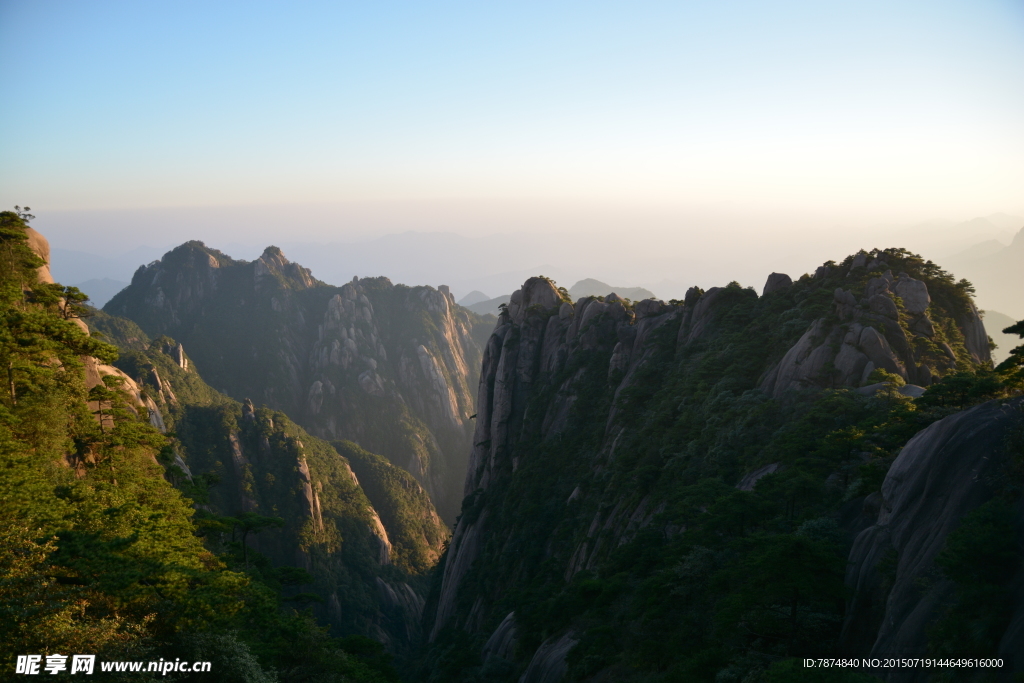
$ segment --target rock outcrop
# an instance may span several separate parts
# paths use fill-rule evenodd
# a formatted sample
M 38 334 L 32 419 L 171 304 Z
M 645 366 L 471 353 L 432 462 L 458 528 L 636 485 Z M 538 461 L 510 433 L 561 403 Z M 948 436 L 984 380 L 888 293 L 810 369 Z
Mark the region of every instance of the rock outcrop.
M 1003 483 L 1013 455 L 1007 449 L 1007 435 L 1024 424 L 1024 400 L 1006 402 L 992 401 L 938 421 L 912 438 L 892 465 L 881 488 L 880 508 L 875 524 L 858 534 L 849 558 L 847 584 L 852 596 L 844 625 L 842 640 L 845 651 L 871 657 L 928 657 L 928 627 L 952 597 L 956 585 L 937 571 L 935 560 L 950 533 L 958 527 L 965 515 L 992 497 L 995 490 Z M 1009 680 L 1010 671 L 1024 668 L 1024 602 L 1018 601 L 1000 642 L 998 655 L 1006 660 L 1005 680 Z M 885 680 L 903 682 L 928 680 L 926 672 L 917 669 L 891 669 Z M 887 577 L 880 566 L 889 554 L 895 558 L 894 575 Z M 1018 505 L 1017 528 L 1024 543 L 1024 509 Z M 1015 584 L 1019 593 L 1024 577 L 1019 570 Z
M 864 384 L 875 369 L 882 369 L 916 385 L 926 386 L 943 374 L 958 369 L 958 363 L 982 363 L 990 360 L 987 337 L 983 323 L 973 303 L 967 302 L 963 312 L 941 312 L 955 324 L 938 330 L 929 314 L 935 315 L 927 284 L 904 273 L 894 276 L 891 271 L 869 279 L 863 287 L 851 289 L 837 288 L 834 294 L 834 312 L 839 321 L 820 318 L 762 380 L 760 388 L 777 399 L 788 391 L 822 387 L 857 386 Z M 962 348 L 959 356 L 950 342 Z
M 769 275 L 763 288 L 762 295 L 766 295 L 785 288 L 792 285 L 792 280 L 788 275 L 774 272 Z
M 420 639 L 424 598 L 404 578 L 428 571 L 440 554 L 448 532 L 427 495 L 412 476 L 380 456 L 365 451 L 349 442 L 329 444 L 307 433 L 281 413 L 255 407 L 252 401 L 236 402 L 207 386 L 181 344 L 166 337 L 152 341 L 145 352 L 129 352 L 118 362 L 124 369 L 117 372 L 141 378 L 136 387 L 157 404 L 155 414 L 177 435 L 174 465 L 167 470 L 170 478 L 218 477 L 220 484 L 209 488 L 199 508 L 210 514 L 233 516 L 246 513 L 281 518 L 284 526 L 249 535 L 247 545 L 268 559 L 273 567 L 298 566 L 308 571 L 313 580 L 296 592 L 318 594 L 323 601 L 313 605 L 314 615 L 337 630 L 362 633 L 382 641 L 393 653 L 406 654 Z

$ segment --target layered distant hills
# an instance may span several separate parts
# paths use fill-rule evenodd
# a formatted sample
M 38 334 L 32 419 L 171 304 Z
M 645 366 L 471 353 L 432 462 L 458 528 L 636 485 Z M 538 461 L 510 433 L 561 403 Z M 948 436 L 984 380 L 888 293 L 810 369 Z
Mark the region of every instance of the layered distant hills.
M 614 293 L 621 297 L 636 301 L 655 298 L 654 293 L 642 287 L 614 287 L 597 280 L 588 278 L 578 282 L 568 290 L 568 295 L 574 300 L 586 297 L 603 297 Z M 504 295 L 491 299 L 484 293 L 477 291 L 473 291 L 460 300 L 459 304 L 481 315 L 489 314 L 497 315 L 500 311 L 498 306 L 509 303 L 511 295 Z
M 995 240 L 977 246 L 948 260 L 951 268 L 959 277 L 964 277 L 973 283 L 979 293 L 979 302 L 982 307 L 995 310 L 1017 319 L 1024 316 L 1024 303 L 1020 294 L 1024 291 L 1024 229 L 1020 229 L 1007 247 Z

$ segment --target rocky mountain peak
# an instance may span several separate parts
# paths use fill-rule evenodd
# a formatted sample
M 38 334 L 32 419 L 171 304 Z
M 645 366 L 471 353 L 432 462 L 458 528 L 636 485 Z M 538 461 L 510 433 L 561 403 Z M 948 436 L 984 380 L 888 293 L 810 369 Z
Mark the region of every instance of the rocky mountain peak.
M 560 306 L 562 302 L 562 297 L 551 280 L 543 277 L 530 277 L 522 287 L 512 294 L 508 306 L 508 314 L 511 320 L 516 323 L 521 323 L 525 316 L 526 311 L 536 306 L 543 310 L 549 310 Z

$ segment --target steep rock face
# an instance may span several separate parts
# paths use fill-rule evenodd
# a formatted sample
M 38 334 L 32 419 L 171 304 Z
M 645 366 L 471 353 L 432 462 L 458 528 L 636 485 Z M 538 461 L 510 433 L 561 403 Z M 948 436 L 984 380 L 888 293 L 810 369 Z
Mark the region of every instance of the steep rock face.
M 692 287 L 681 304 L 647 300 L 630 306 L 614 297 L 565 302 L 547 278 L 531 278 L 513 295 L 484 349 L 478 397 L 478 417 L 466 480 L 463 512 L 440 567 L 440 578 L 427 604 L 428 638 L 438 653 L 458 643 L 476 648 L 481 673 L 491 670 L 499 644 L 514 630 L 517 644 L 504 680 L 557 680 L 566 672 L 580 680 L 643 680 L 644 665 L 614 660 L 616 648 L 626 648 L 624 637 L 601 630 L 608 613 L 586 607 L 603 589 L 622 599 L 621 581 L 642 583 L 644 561 L 631 556 L 680 543 L 677 557 L 698 553 L 691 563 L 663 565 L 650 580 L 695 574 L 705 587 L 716 553 L 700 547 L 725 533 L 743 540 L 762 513 L 753 508 L 721 513 L 722 525 L 680 541 L 712 508 L 710 490 L 721 491 L 723 510 L 758 496 L 759 488 L 787 481 L 797 488 L 818 477 L 821 495 L 832 495 L 864 461 L 858 447 L 838 451 L 845 472 L 829 473 L 835 459 L 807 476 L 797 472 L 810 444 L 786 431 L 786 421 L 800 418 L 821 391 L 785 395 L 789 389 L 858 388 L 876 366 L 913 380 L 923 357 L 934 363 L 935 348 L 945 362 L 934 373 L 975 366 L 950 310 L 970 299 L 966 293 L 927 274 L 923 262 L 897 251 L 881 254 L 906 270 L 912 298 L 924 283 L 932 300 L 926 312 L 939 332 L 919 354 L 903 327 L 916 319 L 892 295 L 892 286 L 905 276 L 878 271 L 878 256 L 829 265 L 763 297 L 734 283 L 705 291 Z M 633 629 L 636 642 L 657 640 L 636 613 L 624 607 L 617 629 Z M 839 401 L 852 410 L 877 410 L 866 394 L 842 390 L 821 399 Z M 865 291 L 869 286 L 896 309 L 895 318 L 871 310 Z M 671 592 L 644 597 L 655 602 L 696 591 L 682 578 Z M 779 525 L 792 524 L 792 498 L 778 506 Z M 677 672 L 678 680 L 713 680 L 716 669 L 700 675 Z M 706 631 L 695 625 L 687 639 L 706 637 Z M 672 652 L 653 669 L 664 674 Z M 457 675 L 453 668 L 437 674 L 436 681 Z M 828 382 L 817 382 L 819 371 L 830 373 Z M 700 625 L 712 618 L 706 614 L 693 618 Z M 589 614 L 575 623 L 570 614 Z
M 153 341 L 145 352 L 126 350 L 119 362 L 121 375 L 140 378 L 131 384 L 152 401 L 163 424 L 176 433 L 178 442 L 171 477 L 195 498 L 202 513 L 232 516 L 248 513 L 284 519 L 284 528 L 265 530 L 248 538 L 248 545 L 270 561 L 272 567 L 297 566 L 309 571 L 313 582 L 293 591 L 319 594 L 322 601 L 313 606 L 317 618 L 343 632 L 359 632 L 385 642 L 393 653 L 406 654 L 420 638 L 423 597 L 410 585 L 408 577 L 426 573 L 436 560 L 448 534 L 429 497 L 411 475 L 378 456 L 349 443 L 339 443 L 337 448 L 308 434 L 281 413 L 234 401 L 209 387 L 200 376 L 181 345 L 164 336 Z
M 1007 435 L 1024 424 L 1024 399 L 1007 402 L 993 401 L 938 421 L 912 438 L 892 465 L 882 486 L 876 523 L 859 534 L 850 553 L 846 582 L 853 595 L 843 628 L 842 644 L 847 651 L 869 653 L 871 657 L 928 656 L 928 628 L 953 597 L 956 585 L 939 571 L 935 561 L 950 535 L 967 514 L 992 497 L 995 490 L 1006 482 L 1013 455 L 1007 448 Z M 1006 680 L 1012 670 L 1024 670 L 1024 603 L 1018 600 L 1000 640 L 998 655 L 1007 661 Z M 889 670 L 886 681 L 925 681 L 929 679 L 923 670 Z M 1017 504 L 1018 543 L 1024 540 L 1024 508 Z M 887 555 L 896 558 L 893 575 L 885 576 Z M 1015 582 L 1017 594 L 1024 585 L 1024 577 L 1019 570 Z
M 189 242 L 136 272 L 132 284 L 108 303 L 104 311 L 133 320 L 151 337 L 167 335 L 182 342 L 212 385 L 240 400 L 248 398 L 291 415 L 312 434 L 327 440 L 349 439 L 410 471 L 429 492 L 445 520 L 453 521 L 457 512 L 475 408 L 471 388 L 476 386 L 484 335 L 481 318 L 455 305 L 447 288 L 395 286 L 385 278 L 356 280 L 336 288 L 316 281 L 307 269 L 288 261 L 280 250 L 271 246 L 254 263 L 236 261 L 197 242 Z
M 84 377 L 86 390 L 104 384 L 103 377 L 112 376 L 120 382 L 120 390 L 128 397 L 130 406 L 137 413 L 141 413 L 144 417 L 148 414 L 151 425 L 162 428 L 163 423 L 160 411 L 153 399 L 140 390 L 139 386 L 131 377 L 115 366 L 105 364 L 90 356 L 82 357 L 85 373 Z M 46 237 L 32 228 L 26 228 L 27 246 L 46 263 L 36 270 L 39 283 L 54 283 L 49 268 L 50 246 Z M 102 416 L 100 403 L 92 400 L 88 405 L 90 409 L 105 426 L 109 426 L 109 422 L 112 418 Z M 71 322 L 75 323 L 86 335 L 91 335 L 91 331 L 87 323 L 79 318 L 72 318 Z M 71 466 L 78 467 L 81 463 L 71 462 Z
M 553 283 L 543 278 L 531 278 L 513 295 L 508 309 L 501 315 L 484 352 L 477 405 L 479 411 L 465 487 L 467 502 L 485 500 L 489 489 L 501 475 L 514 474 L 521 464 L 516 447 L 538 427 L 541 438 L 555 439 L 566 426 L 586 382 L 592 377 L 583 366 L 554 390 L 554 399 L 533 417 L 537 424 L 529 425 L 527 412 L 537 386 L 573 366 L 574 357 L 598 355 L 606 358 L 607 375 L 624 391 L 652 350 L 647 343 L 652 332 L 667 325 L 681 328 L 679 334 L 697 339 L 707 323 L 710 306 L 701 307 L 694 296 L 693 306 L 675 307 L 651 300 L 638 303 L 636 313 L 617 300 L 582 299 L 574 304 L 563 301 Z M 443 577 L 430 636 L 433 640 L 458 612 L 459 586 L 484 547 L 488 528 L 488 509 L 464 505 L 464 513 L 452 539 L 443 569 Z M 564 672 L 564 656 L 576 641 L 564 633 L 539 652 L 526 680 L 548 680 L 544 671 L 555 671 L 553 681 Z M 633 528 L 642 523 L 644 515 L 633 509 Z M 607 522 L 609 526 L 622 521 L 616 510 Z M 712 292 L 703 295 L 713 302 L 717 295 Z M 477 629 L 472 615 L 467 627 Z M 627 519 L 620 530 L 624 533 L 630 525 Z M 615 449 L 613 438 L 606 448 Z
M 777 399 L 788 391 L 812 388 L 864 385 L 873 370 L 879 369 L 898 375 L 910 384 L 926 386 L 936 378 L 971 364 L 990 361 L 987 336 L 980 316 L 972 302 L 962 303 L 957 307 L 933 305 L 927 283 L 904 273 L 895 276 L 888 270 L 863 284 L 834 290 L 833 315 L 818 320 L 762 380 L 760 388 Z M 850 272 L 864 268 L 853 265 Z M 933 317 L 942 323 L 937 328 Z

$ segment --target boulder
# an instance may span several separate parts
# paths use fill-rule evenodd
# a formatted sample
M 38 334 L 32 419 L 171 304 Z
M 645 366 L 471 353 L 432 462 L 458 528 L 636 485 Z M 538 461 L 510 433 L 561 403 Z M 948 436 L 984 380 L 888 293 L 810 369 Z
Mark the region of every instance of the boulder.
M 866 299 L 869 299 L 876 295 L 888 293 L 889 291 L 889 282 L 885 279 L 881 277 L 877 277 L 869 280 L 866 285 L 864 295 Z
M 868 303 L 870 310 L 875 313 L 894 320 L 898 320 L 899 314 L 898 309 L 894 301 L 886 295 L 878 294 L 869 298 Z
M 654 299 L 647 299 L 636 303 L 634 310 L 637 322 L 641 319 L 658 315 L 664 312 L 668 308 L 662 301 Z
M 884 336 L 872 327 L 865 327 L 862 331 L 859 341 L 859 346 L 876 368 L 881 368 L 907 379 L 906 368 L 895 354 Z
M 930 318 L 926 315 L 922 315 L 912 320 L 909 326 L 912 331 L 919 335 L 929 337 L 933 337 L 935 333 L 934 325 Z
M 850 552 L 846 580 L 851 597 L 846 612 L 840 643 L 841 651 L 879 658 L 928 656 L 928 628 L 954 594 L 956 586 L 939 572 L 934 559 L 945 546 L 948 535 L 958 527 L 965 515 L 992 497 L 994 483 L 1000 481 L 1008 460 L 1004 442 L 1010 432 L 1021 427 L 1023 398 L 1007 403 L 992 401 L 941 419 L 911 438 L 892 465 L 881 487 L 881 507 L 875 524 L 859 533 Z M 1024 662 L 1017 655 L 1024 651 L 1024 603 L 1017 601 L 1011 608 L 1012 614 L 994 656 L 1007 659 L 1007 675 L 1024 668 Z M 920 669 L 891 669 L 885 679 L 895 683 L 926 680 L 927 673 Z M 895 572 L 890 584 L 885 584 L 878 564 L 887 556 L 895 558 Z
M 791 286 L 793 283 L 792 279 L 786 274 L 773 272 L 768 277 L 764 286 L 762 296 Z M 689 291 L 686 296 L 689 297 Z
M 837 379 L 839 384 L 852 386 L 858 384 L 869 361 L 867 356 L 852 345 L 843 343 L 833 362 L 838 375 Z
M 837 288 L 834 293 L 834 298 L 837 303 L 849 306 L 856 306 L 856 299 L 850 291 Z
M 547 310 L 561 305 L 562 301 L 561 296 L 550 280 L 540 277 L 532 277 L 527 280 L 521 288 L 512 294 L 508 306 L 508 312 L 513 323 L 521 323 L 529 309 L 534 306 L 538 306 L 542 309 Z
M 894 289 L 895 294 L 903 300 L 904 307 L 910 314 L 922 314 L 926 312 L 930 303 L 930 298 L 927 286 L 924 282 L 912 278 L 902 273 L 895 285 Z

